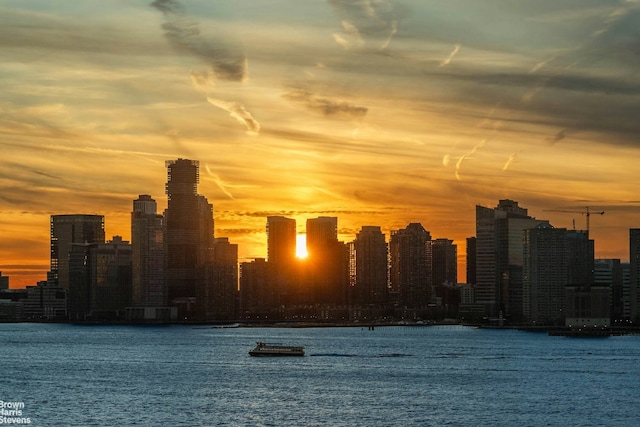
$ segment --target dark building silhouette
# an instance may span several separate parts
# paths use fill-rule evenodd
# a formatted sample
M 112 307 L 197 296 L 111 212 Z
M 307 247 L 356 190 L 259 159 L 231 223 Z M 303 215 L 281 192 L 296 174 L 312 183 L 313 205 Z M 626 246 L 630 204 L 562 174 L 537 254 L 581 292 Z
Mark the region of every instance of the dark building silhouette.
M 419 223 L 410 223 L 405 229 L 392 231 L 390 240 L 391 272 L 391 288 L 400 293 L 400 303 L 402 307 L 414 309 L 426 309 L 431 302 L 432 294 L 432 281 L 430 269 L 430 261 L 427 246 L 431 239 L 430 233 Z
M 206 198 L 197 193 L 197 185 L 199 181 L 199 164 L 196 160 L 179 159 L 166 162 L 168 173 L 168 180 L 166 186 L 166 191 L 168 198 L 168 204 L 165 214 L 165 235 L 166 277 L 169 304 L 178 308 L 178 315 L 181 320 L 195 315 L 196 306 L 197 268 L 206 264 L 208 254 L 213 244 L 214 233 L 213 222 L 213 207 L 208 202 Z
M 281 216 L 268 216 L 266 224 L 269 277 L 270 286 L 272 286 L 277 299 L 276 303 L 288 305 L 301 299 L 302 290 L 298 285 L 296 278 L 297 275 L 295 258 L 296 250 L 296 223 L 294 219 L 288 218 Z
M 8 276 L 4 276 L 3 277 L 2 272 L 0 272 L 0 290 L 5 289 L 5 290 L 9 288 L 9 278 Z
M 313 304 L 322 304 L 343 305 L 347 304 L 348 282 L 348 258 L 346 245 L 338 241 L 337 232 L 337 217 L 321 217 L 306 220 L 306 244 L 308 255 L 306 260 L 301 266 L 304 272 L 302 279 L 304 283 L 301 287 L 307 291 L 305 300 L 298 302 Z
M 158 215 L 156 202 L 148 195 L 140 195 L 138 199 L 133 202 L 133 209 L 131 221 L 132 236 L 133 279 L 132 302 L 135 307 L 167 307 L 167 289 L 165 283 L 165 272 L 164 223 L 162 215 Z
M 630 267 L 630 316 L 632 321 L 636 323 L 640 322 L 640 228 L 629 229 Z
M 363 226 L 357 234 L 353 246 L 355 254 L 355 275 L 353 295 L 353 303 L 360 306 L 373 305 L 383 305 L 387 304 L 389 300 L 388 277 L 388 248 L 385 237 L 379 226 Z
M 164 216 L 157 214 L 157 202 L 148 195 L 140 195 L 133 203 L 133 210 L 131 214 L 132 258 L 132 307 L 128 308 L 128 319 L 136 321 L 152 321 L 169 320 L 171 316 L 171 311 L 168 306 L 168 294 L 166 282 L 165 267 Z
M 250 262 L 244 262 L 240 264 L 240 317 L 244 319 L 261 318 L 259 319 L 272 318 L 272 313 L 277 310 L 278 305 L 277 303 L 278 299 L 274 287 L 270 285 L 268 264 L 264 258 L 258 258 Z
M 517 202 L 512 200 L 500 200 L 498 205 L 493 209 L 480 206 L 476 206 L 476 276 L 475 297 L 478 304 L 484 305 L 487 315 L 493 318 L 497 318 L 502 315 L 518 323 L 522 318 L 522 307 L 523 231 L 548 222 L 528 216 L 527 209 L 519 207 Z
M 629 320 L 628 315 L 628 309 L 625 317 L 625 305 L 628 305 L 628 293 L 625 299 L 625 289 L 623 269 L 623 263 L 618 259 L 596 259 L 594 265 L 594 286 L 604 286 L 610 288 L 611 304 L 611 322 L 622 325 L 625 320 Z
M 449 317 L 456 317 L 458 312 L 458 307 L 460 303 L 460 291 L 457 285 L 457 247 L 452 240 L 444 238 L 439 238 L 429 242 L 428 248 L 431 253 L 431 270 L 433 289 L 436 299 L 436 305 L 440 306 L 444 316 Z
M 466 283 L 471 285 L 475 285 L 477 280 L 476 277 L 476 237 L 470 237 L 466 239 Z
M 105 239 L 104 224 L 104 216 L 100 215 L 72 214 L 66 215 L 52 215 L 50 226 L 50 273 L 48 277 L 51 286 L 59 286 L 66 290 L 69 289 L 70 274 L 69 266 L 70 254 L 74 244 L 95 243 L 104 243 Z
M 567 230 L 563 228 L 554 228 L 548 224 L 541 224 L 536 228 L 524 230 L 523 281 L 523 319 L 526 323 L 538 325 L 564 325 L 566 301 L 566 288 L 568 284 L 569 273 L 568 272 L 570 255 L 568 245 Z
M 123 241 L 120 236 L 114 236 L 113 240 L 105 243 L 77 243 L 73 245 L 70 255 L 69 262 L 68 314 L 71 320 L 114 320 L 124 317 L 125 308 L 131 304 L 132 268 L 132 255 L 130 242 Z
M 227 237 L 215 238 L 210 255 L 210 260 L 198 269 L 197 294 L 199 313 L 199 318 L 205 320 L 219 321 L 234 320 L 238 318 L 238 245 L 230 243 Z

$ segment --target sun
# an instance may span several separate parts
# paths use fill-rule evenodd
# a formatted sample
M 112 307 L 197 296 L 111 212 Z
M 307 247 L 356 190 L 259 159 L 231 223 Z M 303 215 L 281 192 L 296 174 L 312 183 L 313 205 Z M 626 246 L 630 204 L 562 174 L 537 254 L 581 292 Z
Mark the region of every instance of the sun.
M 306 245 L 306 234 L 297 234 L 296 239 L 296 257 L 300 259 L 305 259 L 308 255 Z

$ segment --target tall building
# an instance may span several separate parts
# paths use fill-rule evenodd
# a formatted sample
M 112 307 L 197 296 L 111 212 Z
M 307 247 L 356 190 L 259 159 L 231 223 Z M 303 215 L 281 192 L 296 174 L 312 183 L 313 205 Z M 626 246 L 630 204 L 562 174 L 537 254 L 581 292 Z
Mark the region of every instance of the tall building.
M 363 226 L 357 234 L 353 246 L 355 254 L 355 276 L 353 301 L 355 305 L 365 306 L 371 304 L 380 306 L 389 303 L 388 274 L 388 248 L 385 236 L 382 232 L 380 226 Z
M 636 324 L 640 322 L 640 228 L 629 229 L 630 267 L 630 308 L 629 306 L 631 319 Z
M 321 217 L 306 220 L 306 245 L 308 255 L 304 265 L 301 288 L 306 289 L 307 300 L 300 303 L 343 305 L 347 304 L 348 284 L 348 257 L 347 248 L 344 243 L 338 241 L 336 217 Z
M 501 315 L 508 317 L 517 322 L 522 318 L 522 304 L 523 234 L 524 230 L 534 228 L 541 224 L 549 222 L 529 217 L 526 209 L 519 207 L 517 202 L 510 200 L 500 200 L 498 205 L 494 208 L 488 208 L 481 206 L 476 206 L 476 286 L 475 291 L 476 303 L 484 305 L 486 314 L 494 318 Z
M 337 227 L 337 217 L 328 217 L 325 216 L 311 219 L 307 219 L 306 226 L 306 240 L 307 252 L 311 255 L 316 247 L 322 246 L 327 242 L 334 242 L 338 240 Z
M 441 238 L 430 241 L 432 281 L 434 286 L 438 286 L 447 283 L 455 285 L 457 282 L 457 245 L 454 244 L 452 239 Z
M 132 256 L 133 279 L 132 300 L 132 305 L 136 307 L 166 307 L 168 302 L 165 275 L 164 225 L 163 216 L 158 214 L 156 202 L 150 195 L 140 195 L 138 199 L 133 201 L 133 210 L 131 216 Z
M 132 256 L 131 245 L 119 236 L 114 236 L 112 240 L 105 243 L 78 243 L 73 245 L 69 260 L 69 275 L 68 312 L 71 320 L 99 319 L 106 319 L 111 320 L 123 317 L 125 308 L 131 305 L 132 265 Z
M 457 285 L 457 247 L 452 240 L 444 238 L 441 238 L 430 241 L 427 247 L 430 253 L 431 265 L 430 269 L 431 273 L 433 289 L 436 299 L 436 305 L 440 307 L 443 313 L 448 317 L 457 317 L 460 300 L 460 289 Z
M 610 288 L 611 316 L 611 321 L 618 323 L 623 322 L 625 318 L 624 311 L 625 301 L 624 294 L 623 268 L 620 259 L 596 259 L 594 265 L 594 285 Z
M 133 201 L 133 210 L 131 214 L 132 258 L 132 291 L 131 306 L 126 308 L 128 320 L 151 322 L 168 320 L 177 316 L 177 310 L 171 316 L 172 311 L 168 305 L 168 293 L 166 281 L 166 260 L 164 234 L 164 216 L 157 214 L 157 202 L 148 195 L 140 195 L 138 199 Z
M 196 272 L 198 267 L 205 264 L 213 243 L 214 234 L 213 221 L 213 207 L 208 202 L 206 198 L 197 193 L 197 185 L 199 181 L 199 161 L 184 159 L 166 161 L 168 176 L 166 187 L 168 199 L 168 205 L 165 214 L 165 235 L 166 277 L 169 304 L 178 307 L 178 314 L 180 318 L 193 317 L 196 301 Z
M 538 325 L 563 325 L 565 316 L 565 301 L 566 287 L 568 283 L 568 263 L 567 230 L 563 228 L 554 228 L 547 224 L 540 224 L 537 228 L 524 230 L 523 262 L 523 318 L 526 323 Z
M 237 307 L 238 295 L 238 245 L 230 243 L 227 237 L 215 238 L 210 261 L 198 268 L 198 280 L 197 295 L 199 311 L 199 317 L 204 320 L 224 321 L 237 319 L 238 313 Z
M 401 306 L 414 309 L 425 309 L 432 301 L 432 283 L 428 246 L 431 239 L 430 233 L 419 223 L 410 223 L 405 229 L 392 231 L 389 245 L 391 264 L 390 284 L 392 289 L 399 292 Z
M 296 223 L 294 219 L 278 216 L 268 216 L 266 225 L 267 235 L 268 252 L 269 280 L 274 289 L 279 304 L 286 304 L 297 299 L 298 290 L 296 286 L 295 279 L 296 228 Z
M 268 264 L 264 258 L 257 258 L 250 262 L 244 262 L 240 264 L 240 319 L 261 318 L 274 318 L 270 315 L 277 309 L 277 297 L 272 286 L 270 286 Z
M 50 285 L 58 286 L 66 290 L 69 290 L 69 260 L 73 245 L 78 244 L 104 243 L 105 239 L 104 224 L 104 216 L 100 215 L 71 214 L 67 215 L 52 215 L 50 225 L 50 273 L 48 276 L 51 281 Z
M 466 283 L 473 285 L 475 285 L 477 281 L 476 278 L 476 237 L 470 237 L 466 239 Z
M 8 289 L 9 287 L 9 278 L 8 276 L 4 276 L 3 277 L 2 272 L 0 272 L 0 290 L 3 289 Z

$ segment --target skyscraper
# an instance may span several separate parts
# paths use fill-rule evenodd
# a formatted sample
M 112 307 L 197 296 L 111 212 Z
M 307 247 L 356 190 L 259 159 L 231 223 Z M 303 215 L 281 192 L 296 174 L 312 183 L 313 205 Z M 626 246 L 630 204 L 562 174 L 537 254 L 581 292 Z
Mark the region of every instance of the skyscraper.
M 637 324 L 640 320 L 640 228 L 629 229 L 630 266 L 630 312 L 631 320 Z
M 287 303 L 295 300 L 297 291 L 294 281 L 296 244 L 296 223 L 294 219 L 288 218 L 281 216 L 268 216 L 266 228 L 267 232 L 269 281 L 274 290 L 277 300 L 279 304 Z
M 388 277 L 388 247 L 384 235 L 379 226 L 363 226 L 357 234 L 354 242 L 355 260 L 354 304 L 365 306 L 370 304 L 379 305 L 385 305 L 389 300 Z
M 523 231 L 548 222 L 528 216 L 527 209 L 519 207 L 517 202 L 512 200 L 500 200 L 498 205 L 493 209 L 476 205 L 476 285 L 475 292 L 476 302 L 485 306 L 487 315 L 497 318 L 500 314 L 518 321 L 522 316 L 522 301 Z
M 418 309 L 426 309 L 431 302 L 432 292 L 432 281 L 427 246 L 431 238 L 430 233 L 419 223 L 411 223 L 403 229 L 392 231 L 390 240 L 391 274 L 391 288 L 400 293 L 401 306 L 409 308 Z
M 69 258 L 69 277 L 68 310 L 71 320 L 98 319 L 117 319 L 123 316 L 125 308 L 130 305 L 131 299 L 132 257 L 131 245 L 119 236 L 114 236 L 112 240 L 105 243 L 74 243 Z
M 308 255 L 305 265 L 306 266 L 303 286 L 307 288 L 307 303 L 342 305 L 347 304 L 348 282 L 348 260 L 347 249 L 344 243 L 338 241 L 337 232 L 337 217 L 321 217 L 306 220 L 306 244 Z
M 105 239 L 104 224 L 104 216 L 100 215 L 71 214 L 67 215 L 52 215 L 50 226 L 50 273 L 48 277 L 52 281 L 51 285 L 58 286 L 66 290 L 69 290 L 69 259 L 73 244 L 98 243 L 104 243 Z
M 148 195 L 140 195 L 138 199 L 133 201 L 133 209 L 131 217 L 132 254 L 133 274 L 132 305 L 136 307 L 146 308 L 167 306 L 167 290 L 165 279 L 164 219 L 162 215 L 157 214 L 157 202 Z
M 445 283 L 453 285 L 457 284 L 457 245 L 454 244 L 452 239 L 441 238 L 430 241 L 431 251 L 431 261 L 432 281 L 434 286 L 439 286 Z
M 334 242 L 338 240 L 337 231 L 337 217 L 327 217 L 326 216 L 306 220 L 306 240 L 307 252 L 311 255 L 317 247 L 321 247 L 328 242 Z
M 215 238 L 211 253 L 211 259 L 204 265 L 198 268 L 197 295 L 200 318 L 204 320 L 233 320 L 237 319 L 238 287 L 238 245 L 230 243 L 228 237 Z
M 168 204 L 165 214 L 165 236 L 166 276 L 169 304 L 179 307 L 179 314 L 180 318 L 191 316 L 190 310 L 195 302 L 196 292 L 196 271 L 197 267 L 206 263 L 208 254 L 213 242 L 214 233 L 213 228 L 213 209 L 205 197 L 197 194 L 197 185 L 199 181 L 199 161 L 184 159 L 166 161 L 168 173 L 168 180 L 166 186 L 166 191 L 168 198 Z
M 567 244 L 567 230 L 563 228 L 554 228 L 547 224 L 541 224 L 536 228 L 524 230 L 523 295 L 523 318 L 527 323 L 539 325 L 564 325 L 566 288 L 568 282 L 568 264 L 569 254 Z

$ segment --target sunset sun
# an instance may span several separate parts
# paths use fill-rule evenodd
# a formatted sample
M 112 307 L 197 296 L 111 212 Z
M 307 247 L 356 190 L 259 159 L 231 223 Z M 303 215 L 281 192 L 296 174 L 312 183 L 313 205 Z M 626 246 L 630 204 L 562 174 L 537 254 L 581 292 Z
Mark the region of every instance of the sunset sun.
M 300 259 L 305 259 L 308 255 L 306 245 L 306 234 L 298 234 L 296 237 L 296 257 Z

